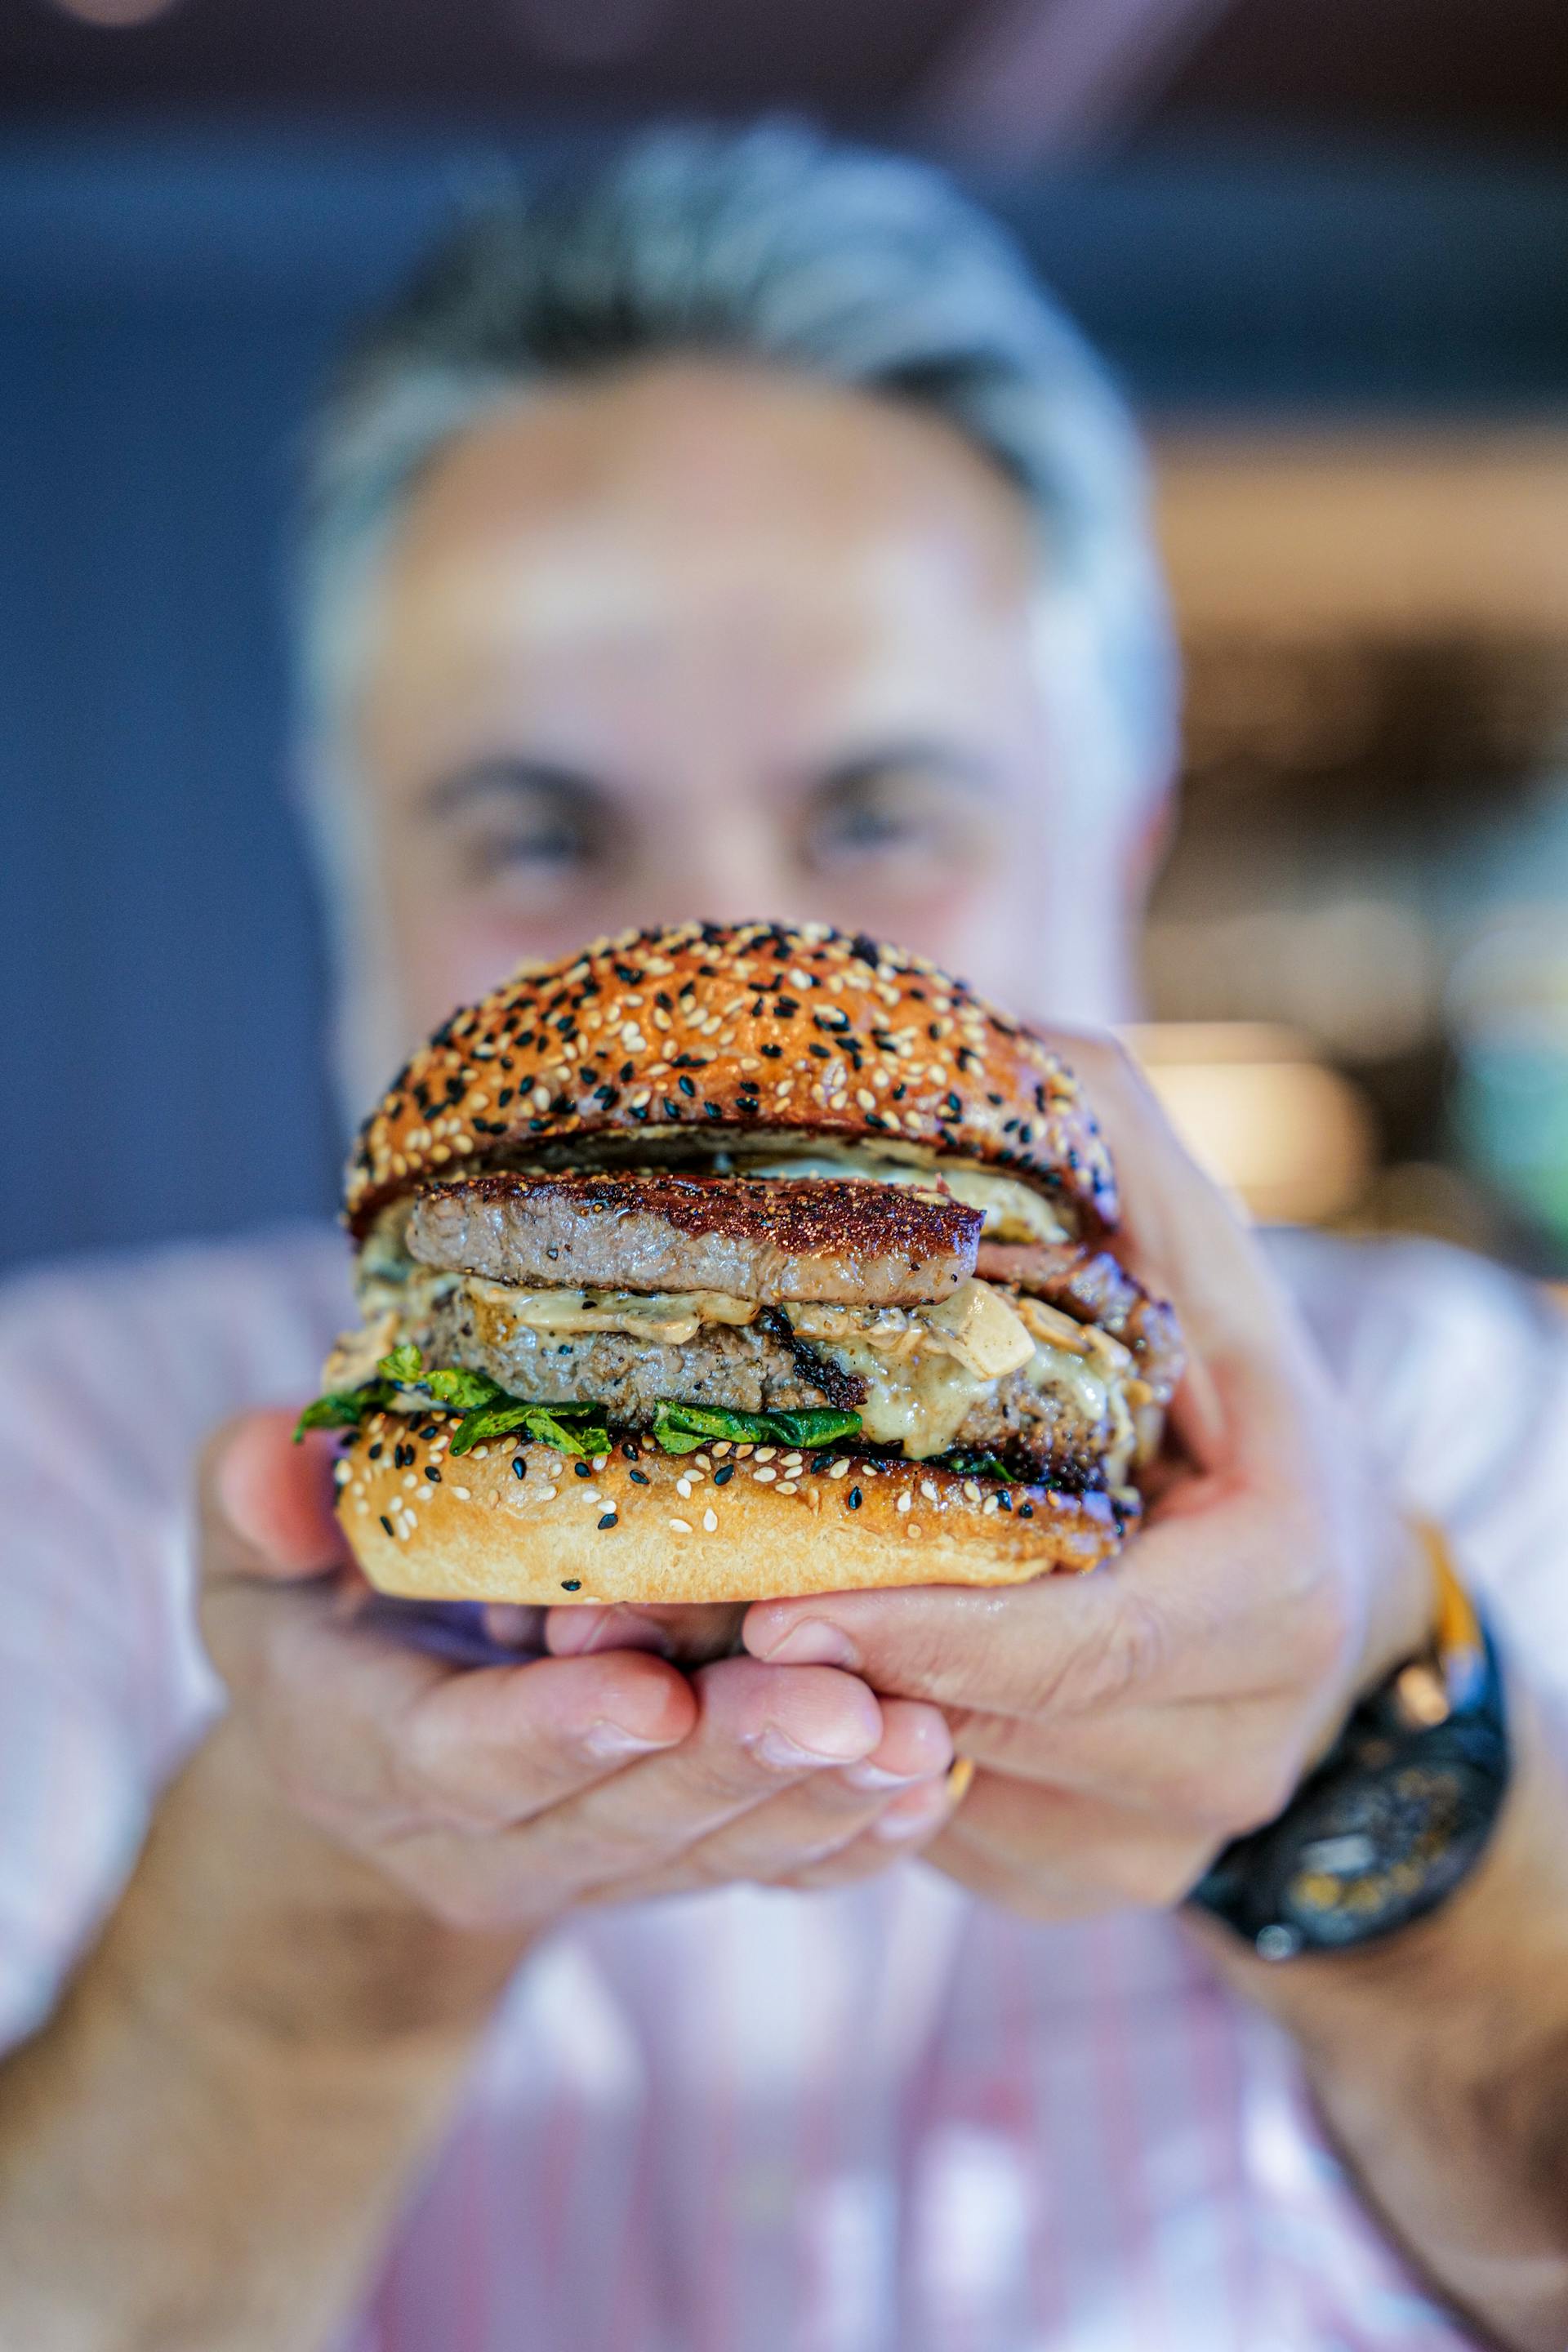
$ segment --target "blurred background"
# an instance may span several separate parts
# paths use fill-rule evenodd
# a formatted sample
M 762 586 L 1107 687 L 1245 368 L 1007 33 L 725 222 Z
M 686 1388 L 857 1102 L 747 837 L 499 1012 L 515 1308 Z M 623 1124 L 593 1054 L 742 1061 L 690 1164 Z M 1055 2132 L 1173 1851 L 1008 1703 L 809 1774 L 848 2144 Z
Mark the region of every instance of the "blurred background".
M 1123 377 L 1153 438 L 1161 515 L 1190 675 L 1186 797 L 1148 932 L 1146 1054 L 1178 1116 L 1261 1214 L 1448 1235 L 1552 1277 L 1568 1266 L 1568 16 L 1555 0 L 10 0 L 0 15 L 0 950 L 10 1124 L 0 1263 L 322 1212 L 331 1202 L 338 1147 L 319 1053 L 321 965 L 289 804 L 286 522 L 306 406 L 343 323 L 386 288 L 455 196 L 654 112 L 733 116 L 782 109 L 946 159 L 1005 216 Z

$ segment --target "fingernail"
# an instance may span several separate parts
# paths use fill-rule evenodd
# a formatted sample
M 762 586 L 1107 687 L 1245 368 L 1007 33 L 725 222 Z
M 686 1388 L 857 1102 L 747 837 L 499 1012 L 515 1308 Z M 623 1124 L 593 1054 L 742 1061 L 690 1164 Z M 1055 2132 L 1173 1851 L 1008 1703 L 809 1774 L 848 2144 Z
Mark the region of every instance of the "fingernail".
M 911 1839 L 931 1831 L 949 1811 L 949 1801 L 944 1785 L 939 1781 L 928 1790 L 916 1790 L 889 1808 L 872 1825 L 873 1835 L 890 1842 Z
M 766 1653 L 767 1662 L 797 1664 L 823 1664 L 852 1669 L 859 1665 L 859 1656 L 850 1640 L 837 1628 L 823 1621 L 807 1619 L 788 1630 L 781 1642 Z
M 584 1606 L 558 1609 L 552 1613 L 548 1638 L 550 1650 L 558 1656 L 581 1655 L 609 1649 L 633 1649 L 670 1656 L 673 1643 L 664 1627 L 636 1612 L 617 1606 Z
M 931 1775 L 923 1771 L 899 1773 L 868 1761 L 850 1765 L 843 1768 L 843 1777 L 846 1782 L 857 1790 L 879 1792 L 896 1789 L 909 1788 Z
M 539 1608 L 510 1603 L 495 1603 L 484 1607 L 482 1623 L 487 1639 L 501 1648 L 537 1648 L 542 1612 Z
M 846 1764 L 851 1760 L 852 1750 L 836 1754 L 804 1745 L 775 1726 L 768 1726 L 754 1741 L 754 1750 L 763 1760 L 779 1769 L 796 1770 Z
M 594 1724 L 584 1736 L 582 1744 L 589 1753 L 602 1759 L 619 1759 L 650 1753 L 671 1743 L 638 1735 L 605 1719 Z

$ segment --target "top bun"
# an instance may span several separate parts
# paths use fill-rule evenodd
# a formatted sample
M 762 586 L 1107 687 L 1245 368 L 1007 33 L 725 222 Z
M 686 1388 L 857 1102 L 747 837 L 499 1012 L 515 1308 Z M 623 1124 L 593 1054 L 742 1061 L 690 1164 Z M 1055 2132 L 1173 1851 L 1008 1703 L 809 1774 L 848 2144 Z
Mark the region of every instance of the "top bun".
M 921 958 L 820 925 L 689 923 L 605 940 L 557 962 L 529 962 L 478 1004 L 457 1012 L 411 1059 L 363 1127 L 348 1173 L 345 1205 L 351 1229 L 362 1235 L 383 1206 L 426 1178 L 476 1171 L 502 1158 L 545 1157 L 564 1139 L 640 1135 L 648 1159 L 689 1140 L 808 1134 L 922 1158 L 929 1152 L 991 1163 L 1049 1191 L 1075 1225 L 1094 1233 L 1114 1226 L 1118 1211 L 1110 1160 L 1072 1074 L 1038 1038 Z

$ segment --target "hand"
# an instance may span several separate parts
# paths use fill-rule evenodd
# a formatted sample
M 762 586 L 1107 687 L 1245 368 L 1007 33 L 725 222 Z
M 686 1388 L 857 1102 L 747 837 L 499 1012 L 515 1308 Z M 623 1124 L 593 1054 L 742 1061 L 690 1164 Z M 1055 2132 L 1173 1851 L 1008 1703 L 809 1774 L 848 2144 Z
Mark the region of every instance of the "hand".
M 370 1591 L 350 1561 L 331 1508 L 330 1446 L 292 1447 L 288 1416 L 268 1412 L 235 1423 L 210 1446 L 203 1472 L 204 1634 L 267 1775 L 298 1812 L 403 1887 L 430 1916 L 458 1929 L 531 1935 L 574 1905 L 672 1892 L 737 1879 L 820 1885 L 865 1874 L 929 1837 L 949 1811 L 950 1737 L 940 1711 L 922 1701 L 877 1700 L 858 1678 L 818 1666 L 771 1668 L 742 1654 L 707 1665 L 689 1678 L 663 1659 L 629 1648 L 462 1671 L 418 1653 L 365 1613 Z
M 861 1673 L 875 1691 L 938 1704 L 979 1772 L 963 1808 L 929 1855 L 973 1890 L 1034 1916 L 1177 1903 L 1228 1839 L 1273 1817 L 1289 1800 L 1308 1763 L 1331 1742 L 1356 1696 L 1423 1643 L 1429 1621 L 1427 1570 L 1254 1238 L 1181 1148 L 1135 1066 L 1110 1043 L 1074 1037 L 1059 1041 L 1103 1121 L 1124 1189 L 1123 1255 L 1152 1286 L 1174 1300 L 1193 1358 L 1174 1417 L 1185 1460 L 1165 1466 L 1144 1529 L 1118 1560 L 1096 1573 L 993 1591 L 925 1589 L 755 1603 L 744 1622 L 744 1645 L 757 1659 Z

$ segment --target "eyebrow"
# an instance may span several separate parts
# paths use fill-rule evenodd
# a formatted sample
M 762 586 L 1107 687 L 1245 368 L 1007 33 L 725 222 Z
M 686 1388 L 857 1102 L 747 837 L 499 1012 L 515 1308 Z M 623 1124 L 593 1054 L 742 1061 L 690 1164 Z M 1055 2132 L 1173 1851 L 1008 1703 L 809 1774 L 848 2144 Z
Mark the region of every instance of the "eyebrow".
M 537 757 L 494 754 L 478 759 L 433 782 L 424 796 L 427 813 L 439 817 L 457 813 L 474 800 L 499 791 L 517 796 L 532 795 L 579 805 L 604 801 L 606 788 L 602 781 L 584 772 Z
M 935 739 L 913 737 L 872 746 L 831 763 L 816 779 L 817 788 L 837 793 L 876 782 L 891 769 L 920 768 L 977 793 L 991 790 L 996 780 L 994 763 L 985 756 Z

